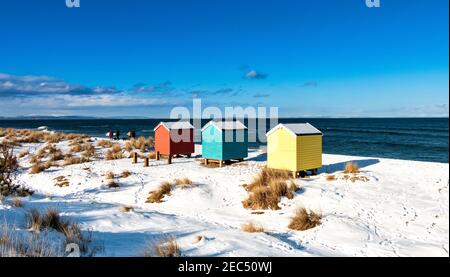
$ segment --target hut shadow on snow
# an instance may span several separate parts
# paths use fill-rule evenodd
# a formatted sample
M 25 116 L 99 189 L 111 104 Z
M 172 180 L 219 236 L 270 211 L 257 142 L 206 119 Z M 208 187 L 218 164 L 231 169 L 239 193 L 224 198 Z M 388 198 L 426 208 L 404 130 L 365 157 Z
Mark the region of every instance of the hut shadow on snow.
M 324 165 L 323 166 L 319 171 L 319 173 L 333 173 L 339 171 L 341 171 L 345 169 L 345 165 L 350 162 L 355 163 L 362 169 L 362 168 L 370 166 L 378 163 L 381 161 L 378 159 L 364 159 L 360 160 L 351 160 L 332 164 Z
M 258 155 L 254 157 L 246 159 L 248 161 L 264 162 L 267 161 L 267 153 L 265 152 L 263 152 Z M 256 152 L 260 150 L 258 149 L 252 149 L 248 151 L 251 153 Z

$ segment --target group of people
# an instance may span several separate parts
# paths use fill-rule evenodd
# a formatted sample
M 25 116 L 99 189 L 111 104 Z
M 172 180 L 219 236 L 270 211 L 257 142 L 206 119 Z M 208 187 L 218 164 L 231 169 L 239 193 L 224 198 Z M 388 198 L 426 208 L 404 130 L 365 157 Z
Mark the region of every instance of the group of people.
M 110 129 L 107 134 L 110 140 L 119 140 L 120 138 L 120 130 L 117 130 L 114 132 Z M 135 130 L 131 130 L 127 133 L 128 139 L 135 138 Z

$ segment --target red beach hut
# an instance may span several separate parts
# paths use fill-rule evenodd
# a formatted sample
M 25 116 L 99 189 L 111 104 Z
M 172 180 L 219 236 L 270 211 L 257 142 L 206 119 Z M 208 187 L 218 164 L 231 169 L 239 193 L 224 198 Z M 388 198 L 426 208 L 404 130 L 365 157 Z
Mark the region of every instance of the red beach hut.
M 186 155 L 189 157 L 195 152 L 194 137 L 194 127 L 187 121 L 180 121 L 176 122 L 162 122 L 157 125 L 154 129 L 155 135 L 155 151 L 158 157 L 161 155 L 167 156 L 169 159 L 173 156 L 178 155 Z

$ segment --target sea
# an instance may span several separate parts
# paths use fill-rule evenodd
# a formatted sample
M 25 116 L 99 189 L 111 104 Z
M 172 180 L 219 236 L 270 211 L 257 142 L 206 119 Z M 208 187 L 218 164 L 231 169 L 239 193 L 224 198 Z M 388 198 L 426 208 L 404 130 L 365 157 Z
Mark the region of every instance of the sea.
M 449 163 L 449 118 L 443 118 L 280 118 L 277 123 L 302 123 L 309 122 L 323 132 L 323 153 L 360 156 L 436 162 Z M 36 129 L 45 125 L 50 130 L 72 133 L 81 133 L 99 137 L 105 137 L 108 130 L 119 130 L 122 137 L 130 130 L 135 130 L 137 136 L 154 136 L 153 128 L 161 121 L 167 121 L 163 119 L 0 119 L 0 127 L 4 128 L 9 127 L 13 128 Z M 265 145 L 264 141 L 258 140 L 250 143 L 249 147 L 257 148 Z M 249 134 L 260 133 L 257 127 L 249 129 Z M 265 132 L 272 127 L 275 122 L 271 125 L 268 119 Z M 196 137 L 199 138 L 200 130 L 196 130 Z M 202 120 L 202 126 L 208 122 L 208 120 Z

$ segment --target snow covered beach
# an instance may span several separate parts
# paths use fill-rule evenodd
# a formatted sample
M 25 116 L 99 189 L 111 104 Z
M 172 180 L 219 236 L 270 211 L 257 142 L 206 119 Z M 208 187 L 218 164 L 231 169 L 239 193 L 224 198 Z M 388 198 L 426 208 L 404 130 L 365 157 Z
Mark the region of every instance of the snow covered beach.
M 79 222 L 83 230 L 91 230 L 92 240 L 102 244 L 103 249 L 96 254 L 100 256 L 140 256 L 148 243 L 166 236 L 176 237 L 183 255 L 188 256 L 449 256 L 449 164 L 323 154 L 323 166 L 318 175 L 300 178 L 295 181 L 300 188 L 293 199 L 282 198 L 278 210 L 266 210 L 256 213 L 243 207 L 242 202 L 248 195 L 243 185 L 249 183 L 266 163 L 265 153 L 260 149 L 250 150 L 250 156 L 246 161 L 221 168 L 207 168 L 194 158 L 175 158 L 170 166 L 164 161 L 150 160 L 150 167 L 144 167 L 142 161 L 133 165 L 126 150 L 122 159 L 105 160 L 107 148 L 97 147 L 98 139 L 92 138 L 91 142 L 98 157 L 88 162 L 63 166 L 55 166 L 36 174 L 29 174 L 31 156 L 48 143 L 23 143 L 15 149 L 16 153 L 29 149 L 29 153 L 18 160 L 21 166 L 16 183 L 32 188 L 36 193 L 23 199 L 21 207 L 14 207 L 11 196 L 4 198 L 0 205 L 0 220 L 15 226 L 17 232 L 26 232 L 26 213 L 31 208 L 43 209 L 54 206 L 65 216 Z M 321 225 L 306 231 L 294 231 L 287 227 L 294 212 L 300 205 L 322 213 Z M 173 189 L 170 195 L 165 196 L 162 203 L 146 203 L 148 195 L 163 182 L 186 177 L 193 181 L 192 187 Z M 357 180 L 353 182 L 342 173 L 345 163 L 355 161 L 361 168 L 360 175 L 368 178 L 367 182 Z M 264 233 L 247 233 L 241 230 L 242 223 L 254 222 L 264 227 Z M 109 171 L 115 172 L 118 188 L 108 188 L 105 174 Z M 69 151 L 68 140 L 52 144 L 64 152 Z M 55 186 L 55 178 L 63 175 L 69 184 L 63 187 Z M 132 173 L 128 178 L 119 177 L 125 169 Z M 201 155 L 201 147 L 196 145 L 196 155 Z M 125 206 L 131 208 L 127 213 L 121 209 Z M 329 175 L 334 175 L 336 180 L 327 180 Z

